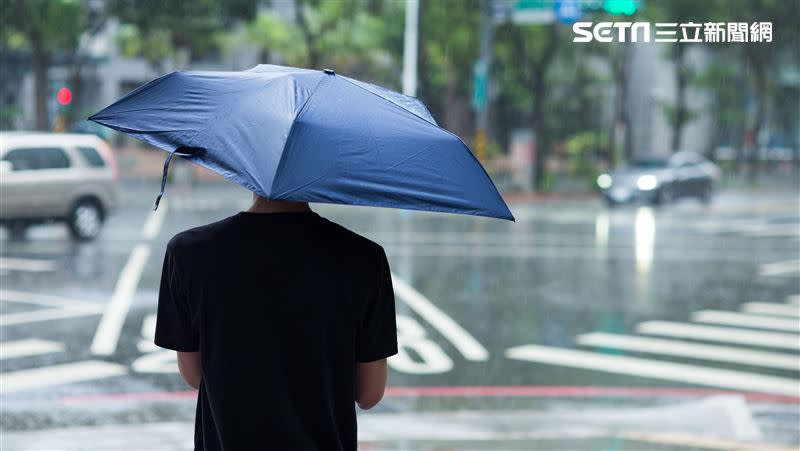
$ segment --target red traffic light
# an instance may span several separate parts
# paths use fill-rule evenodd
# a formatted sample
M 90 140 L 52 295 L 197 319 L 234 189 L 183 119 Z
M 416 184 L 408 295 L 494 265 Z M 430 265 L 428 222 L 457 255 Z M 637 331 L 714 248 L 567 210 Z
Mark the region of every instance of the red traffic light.
M 61 87 L 57 93 L 57 99 L 58 103 L 62 105 L 69 105 L 72 99 L 72 94 L 71 90 L 65 87 Z

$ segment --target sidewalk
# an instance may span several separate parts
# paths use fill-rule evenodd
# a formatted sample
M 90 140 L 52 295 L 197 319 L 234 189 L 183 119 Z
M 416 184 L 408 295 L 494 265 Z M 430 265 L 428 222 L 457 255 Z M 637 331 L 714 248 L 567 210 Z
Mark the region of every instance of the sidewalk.
M 660 406 L 636 407 L 551 408 L 544 410 L 472 410 L 427 412 L 365 413 L 359 415 L 359 448 L 371 450 L 406 449 L 420 450 L 437 449 L 505 449 L 590 450 L 601 449 L 634 450 L 681 450 L 698 449 L 751 451 L 797 449 L 787 444 L 768 443 L 743 397 L 724 395 Z M 30 431 L 3 431 L 0 448 L 6 451 L 51 449 L 56 450 L 192 450 L 193 424 L 189 422 L 159 422 L 136 424 L 116 424 Z

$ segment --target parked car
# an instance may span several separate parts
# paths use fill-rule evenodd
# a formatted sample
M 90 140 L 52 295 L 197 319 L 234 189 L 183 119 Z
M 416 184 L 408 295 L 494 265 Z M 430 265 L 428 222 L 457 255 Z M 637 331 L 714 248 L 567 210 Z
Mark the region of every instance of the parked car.
M 597 184 L 607 204 L 614 205 L 631 202 L 643 202 L 656 205 L 668 203 L 675 199 L 683 197 L 695 197 L 706 203 L 711 201 L 715 185 L 720 175 L 720 169 L 707 159 L 693 152 L 678 152 L 667 158 L 650 158 L 633 160 L 626 166 L 616 171 L 598 176 Z
M 119 172 L 116 159 L 108 145 L 97 136 L 86 134 L 68 134 L 25 132 L 0 132 L 0 225 L 5 226 L 13 237 L 23 237 L 27 228 L 38 223 L 53 221 L 65 221 L 75 240 L 88 241 L 97 237 L 107 216 L 114 210 L 118 196 Z

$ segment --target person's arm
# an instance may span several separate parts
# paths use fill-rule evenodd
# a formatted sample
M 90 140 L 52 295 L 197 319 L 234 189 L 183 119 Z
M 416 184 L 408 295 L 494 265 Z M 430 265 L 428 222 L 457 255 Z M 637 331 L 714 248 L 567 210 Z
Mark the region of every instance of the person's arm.
M 383 397 L 387 381 L 387 358 L 398 352 L 396 322 L 393 290 L 390 269 L 383 249 L 379 248 L 375 256 L 377 260 L 373 266 L 374 273 L 369 283 L 371 287 L 366 295 L 356 336 L 355 374 L 354 389 L 356 402 L 361 409 L 367 410 L 379 403 Z
M 198 388 L 202 377 L 199 340 L 199 333 L 192 321 L 192 309 L 189 302 L 189 298 L 181 287 L 181 281 L 180 274 L 177 270 L 174 245 L 177 238 L 173 238 L 168 245 L 165 255 L 159 292 L 157 317 L 154 341 L 157 346 L 167 349 L 177 351 L 177 360 L 179 372 L 184 380 L 192 387 Z
M 355 391 L 355 400 L 359 407 L 364 410 L 368 410 L 377 405 L 383 397 L 387 381 L 387 360 L 386 358 L 374 361 L 356 364 Z
M 179 371 L 182 377 L 187 384 L 196 389 L 200 389 L 199 388 L 202 377 L 202 372 L 201 361 L 199 352 L 185 352 L 177 351 L 177 358 Z

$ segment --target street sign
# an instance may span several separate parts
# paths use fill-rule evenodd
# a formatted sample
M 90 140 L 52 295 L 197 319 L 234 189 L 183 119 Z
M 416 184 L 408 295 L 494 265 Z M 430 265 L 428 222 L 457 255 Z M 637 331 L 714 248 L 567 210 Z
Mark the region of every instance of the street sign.
M 607 12 L 611 14 L 626 15 L 633 15 L 639 8 L 640 0 L 604 0 L 603 5 L 603 9 Z
M 553 7 L 555 15 L 557 21 L 567 24 L 571 24 L 579 20 L 582 15 L 582 5 L 581 0 L 558 0 L 554 3 Z
M 514 5 L 511 17 L 514 24 L 541 24 L 552 23 L 555 19 L 555 14 L 552 0 L 517 0 Z
M 475 110 L 479 112 L 484 110 L 486 108 L 487 88 L 488 65 L 486 61 L 482 60 L 477 60 L 474 66 L 473 73 L 473 88 L 472 105 Z

